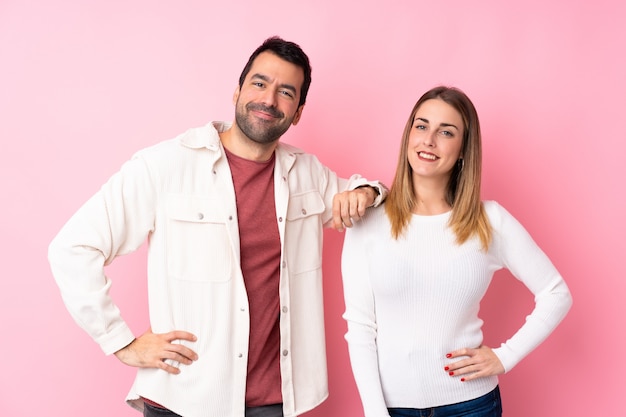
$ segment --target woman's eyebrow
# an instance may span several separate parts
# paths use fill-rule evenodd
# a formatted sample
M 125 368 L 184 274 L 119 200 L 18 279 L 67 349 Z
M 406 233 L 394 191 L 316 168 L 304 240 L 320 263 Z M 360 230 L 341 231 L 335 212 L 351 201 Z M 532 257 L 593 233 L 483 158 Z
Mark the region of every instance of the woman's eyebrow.
M 440 126 L 443 127 L 452 127 L 456 129 L 457 130 L 459 130 L 457 126 L 453 124 L 449 123 L 441 123 Z
M 451 123 L 447 123 L 443 122 L 445 123 L 440 123 L 439 127 L 452 127 L 456 129 L 457 130 L 459 130 L 459 128 L 455 125 Z M 416 117 L 414 120 L 414 122 L 419 120 L 425 123 L 430 124 L 430 122 L 428 119 L 421 117 Z

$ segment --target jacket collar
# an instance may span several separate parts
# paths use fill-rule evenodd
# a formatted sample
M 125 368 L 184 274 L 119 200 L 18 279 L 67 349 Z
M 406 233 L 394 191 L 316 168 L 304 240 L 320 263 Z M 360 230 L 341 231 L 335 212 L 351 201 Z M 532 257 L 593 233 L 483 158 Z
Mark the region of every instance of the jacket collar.
M 218 121 L 213 121 L 199 128 L 189 130 L 179 137 L 181 145 L 193 149 L 197 149 L 206 148 L 211 151 L 215 152 L 218 158 L 223 154 L 222 145 L 219 137 L 219 133 L 227 130 L 232 126 L 232 122 Z M 305 152 L 294 146 L 280 142 L 276 148 L 276 160 L 280 165 L 283 172 L 288 172 L 295 162 L 297 155 Z
M 181 135 L 180 142 L 183 146 L 195 149 L 206 148 L 210 150 L 217 151 L 220 147 L 220 142 L 219 133 L 229 129 L 232 125 L 232 122 L 214 121 L 204 126 L 195 129 L 191 129 Z

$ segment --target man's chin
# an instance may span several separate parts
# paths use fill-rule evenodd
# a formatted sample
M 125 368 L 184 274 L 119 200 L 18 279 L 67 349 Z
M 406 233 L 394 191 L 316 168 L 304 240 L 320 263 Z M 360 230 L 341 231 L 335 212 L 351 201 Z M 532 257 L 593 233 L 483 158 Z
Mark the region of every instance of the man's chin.
M 255 118 L 254 117 L 255 123 L 249 123 L 250 119 L 246 119 L 244 123 L 240 123 L 236 118 L 235 122 L 239 130 L 248 138 L 252 141 L 259 144 L 271 144 L 279 140 L 288 129 L 289 124 L 286 129 L 279 126 L 275 126 L 271 120 Z

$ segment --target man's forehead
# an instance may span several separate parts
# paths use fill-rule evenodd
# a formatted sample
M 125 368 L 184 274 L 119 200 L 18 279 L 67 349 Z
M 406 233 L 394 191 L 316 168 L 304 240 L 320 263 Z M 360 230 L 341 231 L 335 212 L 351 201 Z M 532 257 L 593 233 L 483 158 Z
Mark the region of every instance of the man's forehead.
M 268 51 L 264 51 L 255 58 L 251 66 L 249 74 L 252 75 L 257 74 L 261 74 L 267 77 L 280 76 L 298 77 L 299 78 L 304 79 L 304 70 L 299 66 L 284 59 L 273 53 Z

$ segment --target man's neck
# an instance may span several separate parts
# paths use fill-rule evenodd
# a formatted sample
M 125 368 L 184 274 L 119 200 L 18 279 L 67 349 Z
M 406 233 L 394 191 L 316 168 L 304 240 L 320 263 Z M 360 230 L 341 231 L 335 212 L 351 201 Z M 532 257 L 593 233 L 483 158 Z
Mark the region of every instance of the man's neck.
M 260 144 L 251 140 L 245 136 L 242 132 L 238 130 L 234 122 L 231 128 L 223 132 L 219 133 L 220 139 L 224 147 L 233 154 L 245 159 L 262 162 L 266 161 L 270 159 L 278 144 L 278 140 L 267 144 Z

